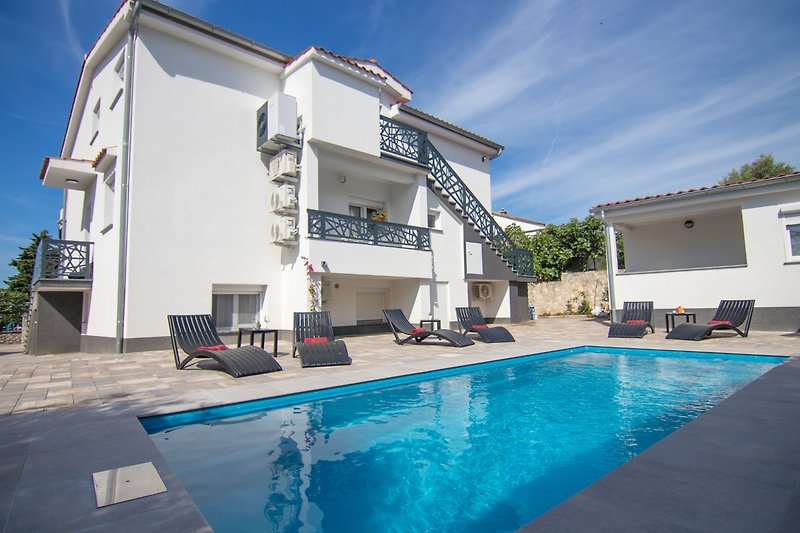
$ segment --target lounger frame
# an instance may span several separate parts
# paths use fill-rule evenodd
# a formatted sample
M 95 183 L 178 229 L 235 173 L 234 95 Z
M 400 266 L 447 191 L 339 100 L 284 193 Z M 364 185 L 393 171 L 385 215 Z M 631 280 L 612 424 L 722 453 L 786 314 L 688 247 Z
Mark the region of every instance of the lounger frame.
M 711 321 L 728 321 L 732 324 L 681 324 L 672 329 L 665 337 L 669 339 L 690 340 L 699 341 L 711 335 L 716 330 L 732 330 L 742 337 L 748 336 L 755 304 L 755 300 L 722 300 L 719 305 Z
M 415 328 L 408 320 L 402 309 L 384 309 L 383 312 L 386 317 L 397 344 L 403 345 L 412 340 L 419 343 L 427 338 L 432 336 L 445 341 L 456 347 L 462 347 L 473 345 L 475 342 L 459 332 L 447 329 L 427 330 L 420 332 L 412 332 Z M 400 334 L 408 336 L 402 340 Z
M 323 312 L 294 312 L 293 333 L 294 338 L 292 355 L 296 358 L 298 353 L 301 360 L 301 367 L 349 365 L 353 362 L 348 353 L 347 347 L 343 341 L 335 339 L 330 314 L 327 310 Z M 314 337 L 327 337 L 330 341 L 326 343 L 308 343 L 304 340 Z
M 167 315 L 176 369 L 180 370 L 184 369 L 191 363 L 198 363 L 200 359 L 211 359 L 218 363 L 224 370 L 234 378 L 283 370 L 281 366 L 273 356 L 259 347 L 251 346 L 222 350 L 197 350 L 203 346 L 215 346 L 224 344 L 214 327 L 211 315 Z M 188 356 L 181 359 L 181 350 Z
M 619 321 L 610 323 L 608 338 L 641 338 L 646 334 L 648 328 L 655 334 L 655 330 L 653 324 L 653 301 L 625 301 L 623 305 L 622 315 Z M 632 323 L 628 321 L 635 321 L 644 321 L 640 323 Z
M 473 333 L 478 334 L 482 341 L 487 343 L 504 342 L 515 342 L 515 338 L 505 327 L 499 326 L 488 326 L 479 307 L 456 307 L 456 313 L 462 334 Z

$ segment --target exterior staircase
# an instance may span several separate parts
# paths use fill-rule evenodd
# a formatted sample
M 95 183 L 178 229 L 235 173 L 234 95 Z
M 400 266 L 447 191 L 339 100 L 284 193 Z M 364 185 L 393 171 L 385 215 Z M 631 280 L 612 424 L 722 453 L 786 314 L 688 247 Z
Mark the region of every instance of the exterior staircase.
M 481 203 L 427 137 L 427 133 L 392 119 L 381 116 L 380 131 L 381 151 L 410 160 L 430 169 L 427 177 L 429 188 L 450 204 L 453 210 L 467 222 L 481 236 L 484 242 L 519 276 L 533 277 L 533 256 L 530 251 L 517 247 L 495 220 L 491 214 Z

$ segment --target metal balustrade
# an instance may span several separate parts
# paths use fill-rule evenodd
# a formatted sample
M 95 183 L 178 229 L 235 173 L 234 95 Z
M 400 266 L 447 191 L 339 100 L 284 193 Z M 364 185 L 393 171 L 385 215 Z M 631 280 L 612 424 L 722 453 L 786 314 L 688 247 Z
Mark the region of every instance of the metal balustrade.
M 491 214 L 460 178 L 446 160 L 429 140 L 426 133 L 386 117 L 380 117 L 381 127 L 380 133 L 381 150 L 387 153 L 407 158 L 429 167 L 434 181 L 433 189 L 441 189 L 441 194 L 449 199 L 456 210 L 472 223 L 480 234 L 519 275 L 533 276 L 533 256 L 530 251 L 517 247 L 495 220 Z
M 353 216 L 308 209 L 309 235 L 312 238 L 369 244 L 383 246 L 407 248 L 430 251 L 430 232 L 428 228 L 372 220 Z
M 80 280 L 84 281 L 92 279 L 91 243 L 83 241 L 73 241 L 50 239 L 42 239 L 37 248 L 32 279 L 32 283 L 42 280 Z

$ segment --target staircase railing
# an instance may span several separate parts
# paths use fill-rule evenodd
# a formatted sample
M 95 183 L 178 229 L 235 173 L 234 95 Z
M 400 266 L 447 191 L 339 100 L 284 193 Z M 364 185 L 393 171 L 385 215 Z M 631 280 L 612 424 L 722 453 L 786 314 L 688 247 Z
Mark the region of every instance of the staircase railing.
M 382 151 L 410 159 L 422 165 L 429 166 L 431 175 L 444 194 L 450 198 L 455 207 L 473 224 L 475 228 L 517 273 L 524 276 L 533 276 L 533 256 L 530 251 L 517 247 L 483 205 L 429 140 L 426 133 L 392 119 L 381 117 L 380 141 Z

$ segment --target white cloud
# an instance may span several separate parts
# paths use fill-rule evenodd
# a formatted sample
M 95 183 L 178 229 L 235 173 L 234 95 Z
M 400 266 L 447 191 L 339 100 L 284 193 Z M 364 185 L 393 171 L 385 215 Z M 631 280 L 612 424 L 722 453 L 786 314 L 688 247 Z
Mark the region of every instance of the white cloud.
M 82 46 L 70 18 L 70 0 L 59 0 L 60 12 L 64 26 L 65 34 L 65 44 L 71 55 L 75 57 L 78 61 L 82 61 L 85 55 L 85 51 Z

